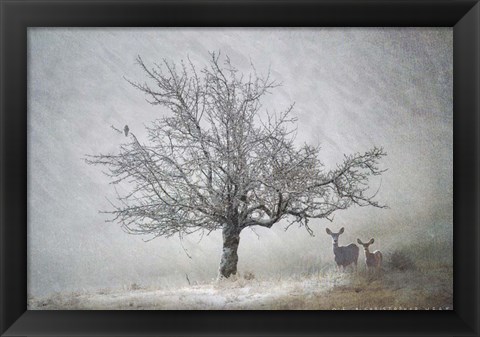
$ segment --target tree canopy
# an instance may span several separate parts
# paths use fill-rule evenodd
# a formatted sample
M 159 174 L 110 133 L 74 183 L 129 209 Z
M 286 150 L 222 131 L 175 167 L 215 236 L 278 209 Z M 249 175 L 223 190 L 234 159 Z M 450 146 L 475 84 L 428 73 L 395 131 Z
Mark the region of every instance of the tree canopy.
M 274 114 L 263 111 L 261 99 L 279 85 L 269 75 L 259 75 L 253 66 L 251 74 L 241 74 L 231 63 L 229 57 L 221 58 L 219 54 L 212 53 L 209 64 L 199 71 L 189 59 L 176 65 L 164 60 L 162 64 L 148 67 L 141 58 L 136 58 L 148 80 L 144 82 L 128 81 L 136 88 L 145 94 L 150 104 L 166 107 L 171 112 L 152 122 L 147 128 L 148 142 L 142 144 L 131 129 L 128 143 L 121 145 L 119 153 L 93 155 L 86 158 L 89 164 L 104 165 L 113 184 L 128 182 L 129 194 L 119 196 L 111 213 L 127 232 L 134 234 L 149 234 L 155 237 L 231 228 L 235 228 L 238 233 L 246 227 L 255 226 L 271 227 L 283 219 L 302 225 L 312 234 L 307 220 L 314 218 L 330 218 L 334 212 L 354 205 L 384 207 L 374 200 L 375 194 L 368 195 L 370 177 L 380 175 L 379 160 L 386 154 L 382 148 L 375 147 L 365 152 L 345 156 L 343 162 L 328 171 L 320 161 L 319 147 L 306 144 L 298 146 L 295 141 L 295 120 L 292 116 L 293 104 L 280 113 Z

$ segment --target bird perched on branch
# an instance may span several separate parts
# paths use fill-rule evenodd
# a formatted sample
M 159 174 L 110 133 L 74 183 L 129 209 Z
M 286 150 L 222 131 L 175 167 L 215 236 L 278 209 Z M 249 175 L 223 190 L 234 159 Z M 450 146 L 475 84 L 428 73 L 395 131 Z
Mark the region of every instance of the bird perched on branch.
M 124 130 L 125 136 L 127 137 L 129 132 L 129 128 L 128 125 L 125 125 Z

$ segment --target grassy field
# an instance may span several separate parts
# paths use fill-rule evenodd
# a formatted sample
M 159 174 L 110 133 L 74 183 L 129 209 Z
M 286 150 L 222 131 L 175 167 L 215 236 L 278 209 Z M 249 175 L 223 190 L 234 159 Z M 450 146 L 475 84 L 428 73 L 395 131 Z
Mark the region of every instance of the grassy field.
M 29 298 L 29 310 L 77 309 L 150 310 L 160 309 L 201 310 L 217 309 L 234 310 L 238 309 L 279 310 L 437 310 L 453 310 L 453 266 L 451 254 L 451 244 L 437 242 L 420 246 L 406 247 L 386 255 L 383 268 L 377 272 L 367 272 L 363 265 L 363 254 L 357 270 L 336 271 L 332 263 L 314 267 L 305 265 L 305 271 L 286 276 L 282 275 L 258 278 L 251 272 L 245 272 L 236 277 L 227 280 L 198 283 L 194 282 L 190 285 L 178 287 L 158 287 L 132 284 L 121 289 L 105 289 L 93 292 L 59 293 L 43 298 Z

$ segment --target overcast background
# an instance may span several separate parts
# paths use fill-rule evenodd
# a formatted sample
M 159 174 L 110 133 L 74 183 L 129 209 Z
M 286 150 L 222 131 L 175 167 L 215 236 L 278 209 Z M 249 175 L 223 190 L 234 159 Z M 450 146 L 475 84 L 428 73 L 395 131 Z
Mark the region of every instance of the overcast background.
M 322 263 L 333 260 L 330 237 L 325 234 L 325 226 L 335 231 L 344 225 L 346 229 L 339 244 L 347 244 L 359 237 L 365 240 L 375 236 L 377 242 L 371 247 L 385 252 L 413 241 L 452 240 L 452 28 L 426 28 L 204 29 L 173 29 L 169 28 L 133 29 L 29 28 L 28 35 L 28 286 L 30 295 L 41 296 L 60 291 L 88 290 L 132 285 L 185 286 L 187 273 L 191 281 L 206 281 L 216 277 L 221 251 L 221 233 L 213 233 L 200 241 L 198 236 L 184 238 L 183 246 L 192 258 L 188 257 L 177 238 L 142 241 L 149 238 L 125 234 L 118 224 L 105 222 L 108 216 L 98 211 L 111 209 L 106 198 L 114 199 L 114 189 L 99 167 L 87 166 L 83 160 L 86 154 L 115 152 L 126 137 L 111 130 L 111 124 L 120 129 L 126 124 L 140 139 L 144 139 L 144 125 L 168 113 L 165 109 L 149 105 L 142 94 L 125 81 L 123 77 L 142 82 L 146 78 L 134 60 L 139 54 L 149 66 L 163 59 L 176 62 L 189 57 L 199 68 L 207 64 L 210 51 L 222 51 L 241 72 L 250 72 L 250 60 L 259 72 L 264 73 L 271 67 L 272 77 L 284 84 L 263 100 L 263 108 L 280 111 L 296 101 L 294 113 L 298 118 L 298 141 L 321 145 L 322 162 L 332 168 L 347 154 L 367 151 L 373 146 L 383 146 L 388 155 L 380 164 L 389 170 L 380 179 L 372 182 L 373 193 L 380 186 L 377 200 L 388 205 L 390 209 L 352 208 L 336 213 L 333 223 L 323 220 L 310 221 L 316 236 L 312 237 L 304 230 L 292 227 L 285 233 L 282 222 L 271 229 L 258 228 L 255 233 L 248 229 L 242 232 L 239 253 L 239 272 L 251 271 L 260 278 L 299 272 L 306 260 Z

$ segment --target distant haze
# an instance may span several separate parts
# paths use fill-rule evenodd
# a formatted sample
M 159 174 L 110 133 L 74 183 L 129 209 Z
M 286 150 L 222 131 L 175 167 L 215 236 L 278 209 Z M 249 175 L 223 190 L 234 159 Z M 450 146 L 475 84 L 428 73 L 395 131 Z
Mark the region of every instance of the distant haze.
M 134 283 L 174 287 L 186 285 L 186 273 L 191 281 L 204 281 L 216 278 L 221 249 L 221 233 L 213 233 L 202 238 L 198 236 L 164 239 L 127 235 L 117 223 L 105 222 L 109 216 L 98 211 L 111 209 L 108 200 L 115 200 L 115 190 L 99 167 L 88 166 L 84 161 L 85 154 L 114 153 L 127 138 L 111 129 L 111 124 L 122 131 L 125 124 L 145 142 L 144 125 L 169 113 L 166 109 L 149 105 L 142 94 L 128 83 L 124 77 L 141 82 L 146 78 L 134 60 L 139 54 L 148 66 L 166 60 L 177 63 L 188 57 L 200 68 L 207 64 L 210 51 L 221 51 L 242 72 L 251 72 L 251 62 L 259 73 L 271 72 L 271 77 L 283 84 L 262 101 L 264 109 L 279 112 L 295 101 L 294 115 L 298 117 L 297 142 L 321 145 L 321 160 L 329 169 L 341 162 L 344 154 L 367 151 L 374 146 L 382 146 L 389 155 L 380 163 L 387 171 L 378 179 L 372 180 L 371 193 L 378 191 L 376 200 L 389 205 L 388 209 L 354 207 L 336 213 L 333 220 L 312 220 L 310 224 L 315 233 L 313 238 L 304 229 L 293 226 L 285 233 L 285 223 L 280 223 L 270 230 L 263 228 L 242 231 L 239 252 L 239 272 L 249 271 L 260 277 L 295 273 L 302 260 L 314 257 L 324 262 L 333 261 L 330 237 L 325 232 L 325 226 L 335 230 L 346 227 L 339 244 L 376 238 L 374 247 L 385 252 L 412 242 L 437 239 L 452 241 L 453 170 L 452 45 L 452 28 L 308 28 L 303 29 L 237 28 L 178 28 L 133 29 L 29 28 L 28 33 L 28 279 L 29 295 L 41 296 L 60 291 L 73 291 L 128 286 Z

